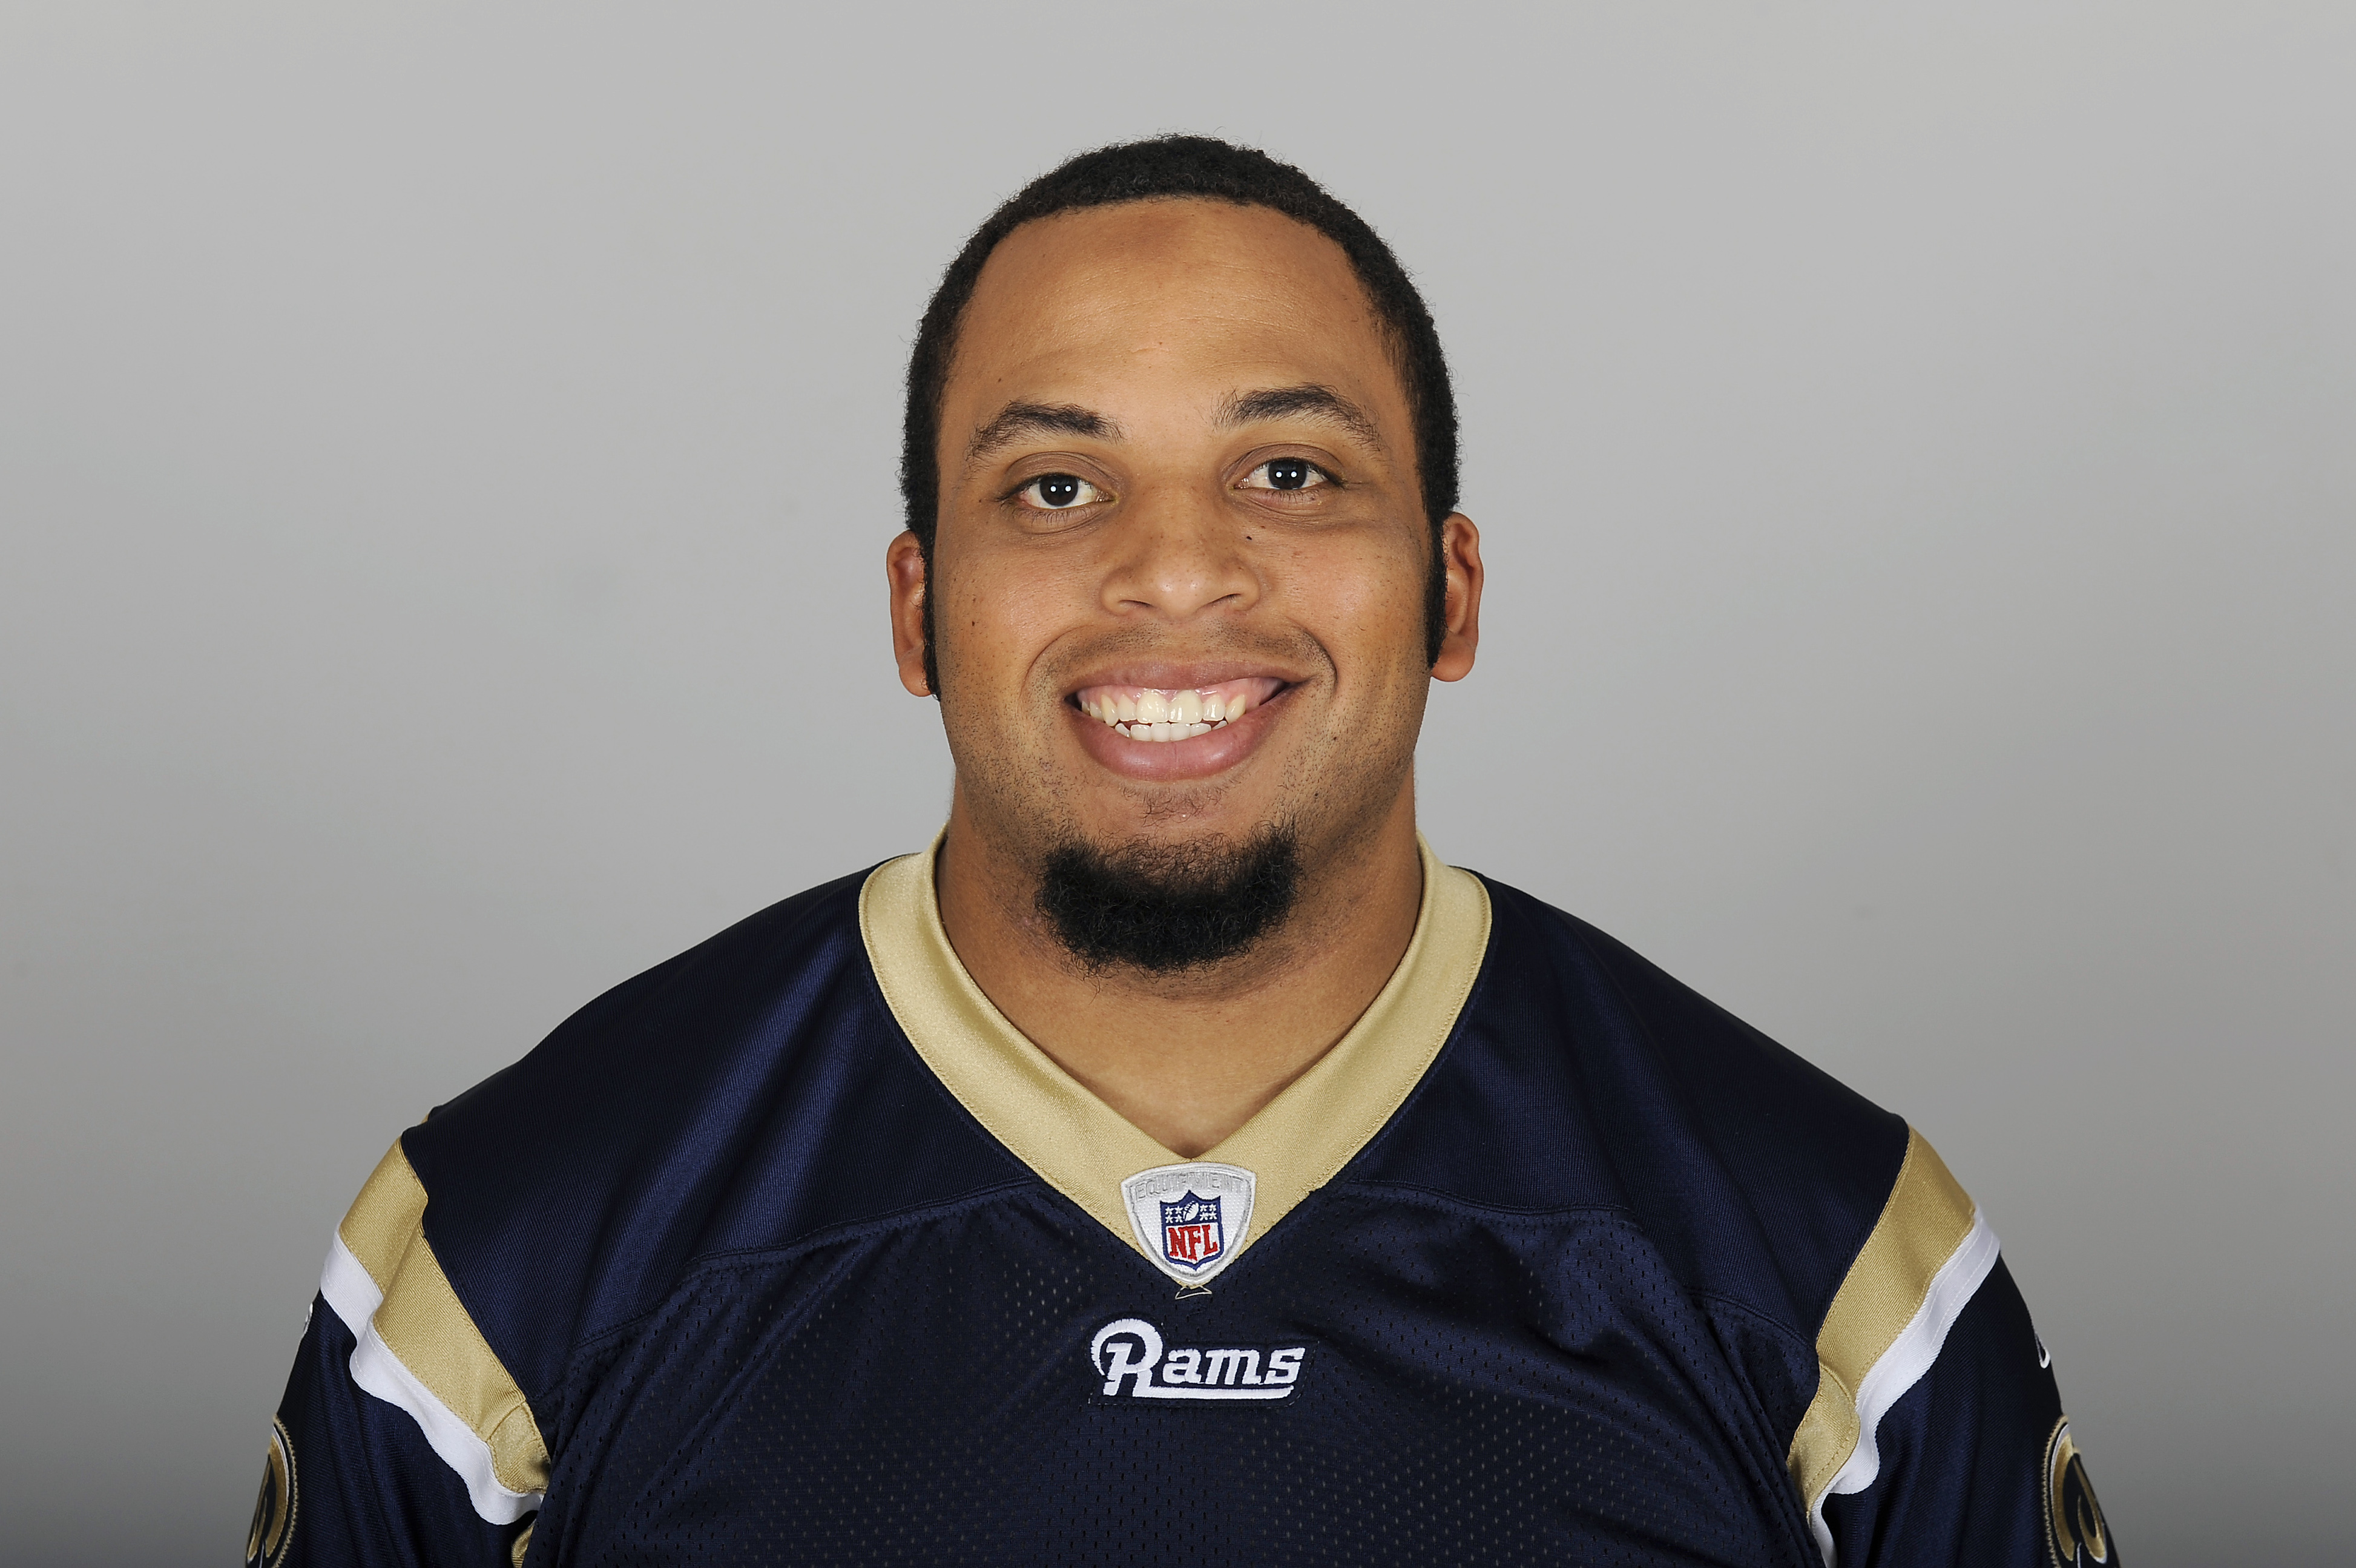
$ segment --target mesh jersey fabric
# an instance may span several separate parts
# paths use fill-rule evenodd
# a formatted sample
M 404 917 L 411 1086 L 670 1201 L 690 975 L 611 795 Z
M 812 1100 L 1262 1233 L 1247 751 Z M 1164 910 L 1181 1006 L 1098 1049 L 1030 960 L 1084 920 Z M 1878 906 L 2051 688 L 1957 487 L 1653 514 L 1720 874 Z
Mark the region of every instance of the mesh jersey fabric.
M 1445 1046 L 1396 1113 L 1340 1172 L 1266 1230 L 1206 1291 L 1185 1293 L 987 1133 L 924 1063 L 884 1002 L 859 933 L 857 876 L 784 902 L 593 1002 L 526 1058 L 410 1129 L 396 1150 L 423 1194 L 421 1237 L 489 1378 L 519 1391 L 545 1455 L 529 1481 L 501 1470 L 490 1491 L 523 1511 L 499 1520 L 469 1505 L 467 1443 L 358 1385 L 352 1368 L 388 1364 L 323 1296 L 279 1413 L 293 1457 L 293 1518 L 270 1563 L 604 1564 L 854 1563 L 1817 1564 L 2054 1562 L 2055 1440 L 2067 1427 L 2042 1348 L 2000 1262 L 1972 1283 L 1918 1374 L 1849 1445 L 1842 1473 L 1804 1497 L 1794 1464 L 1830 1405 L 1820 1337 L 1910 1164 L 1910 1129 L 1577 919 L 1491 881 L 1489 948 Z M 1281 1398 L 1149 1400 L 1106 1376 L 1091 1338 L 1121 1323 L 1257 1370 L 1279 1346 L 1301 1353 Z M 2072 1514 L 2070 1541 L 2118 1560 L 2106 1531 Z

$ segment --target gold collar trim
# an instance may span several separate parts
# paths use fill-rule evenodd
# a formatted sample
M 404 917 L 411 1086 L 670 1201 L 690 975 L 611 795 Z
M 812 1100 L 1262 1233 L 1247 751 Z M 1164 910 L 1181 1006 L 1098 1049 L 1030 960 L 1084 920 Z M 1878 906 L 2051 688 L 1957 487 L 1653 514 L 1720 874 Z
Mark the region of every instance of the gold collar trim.
M 1122 1203 L 1121 1182 L 1142 1170 L 1185 1162 L 1108 1107 L 1016 1029 L 975 983 L 957 956 L 941 922 L 935 886 L 934 848 L 888 862 L 870 875 L 859 900 L 862 938 L 884 1000 L 924 1062 L 980 1124 L 1033 1170 L 1134 1250 L 1141 1251 Z M 1472 875 L 1443 865 L 1418 835 L 1424 876 L 1417 928 L 1398 966 L 1377 996 L 1338 1043 L 1238 1130 L 1199 1159 L 1246 1167 L 1258 1178 L 1253 1224 L 1237 1249 L 1245 1251 L 1312 1191 L 1331 1180 L 1387 1122 L 1426 1072 L 1453 1028 L 1487 950 L 1492 913 L 1485 886 Z

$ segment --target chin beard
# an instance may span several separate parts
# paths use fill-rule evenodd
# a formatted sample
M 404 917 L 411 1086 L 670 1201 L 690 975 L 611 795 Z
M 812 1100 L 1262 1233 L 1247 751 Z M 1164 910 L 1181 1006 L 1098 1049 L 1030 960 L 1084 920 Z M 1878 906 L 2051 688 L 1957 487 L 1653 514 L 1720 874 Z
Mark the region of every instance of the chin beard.
M 1064 945 L 1091 971 L 1124 965 L 1159 974 L 1211 965 L 1245 950 L 1282 924 L 1296 906 L 1301 878 L 1297 835 L 1290 822 L 1261 829 L 1239 847 L 1224 841 L 1182 845 L 1134 843 L 1109 851 L 1069 838 L 1050 851 L 1044 864 L 1037 903 Z

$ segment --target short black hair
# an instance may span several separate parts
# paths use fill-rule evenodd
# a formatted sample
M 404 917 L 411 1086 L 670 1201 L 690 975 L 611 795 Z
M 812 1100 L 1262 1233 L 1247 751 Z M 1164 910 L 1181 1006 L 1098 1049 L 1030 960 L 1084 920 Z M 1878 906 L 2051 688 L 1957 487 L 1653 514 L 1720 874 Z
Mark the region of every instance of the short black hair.
M 1413 424 L 1417 477 L 1434 537 L 1433 571 L 1427 595 L 1428 661 L 1437 661 L 1443 630 L 1444 566 L 1439 548 L 1440 528 L 1458 500 L 1458 428 L 1452 388 L 1436 328 L 1420 293 L 1388 246 L 1362 218 L 1301 170 L 1254 148 L 1199 135 L 1172 134 L 1106 146 L 1078 155 L 1025 186 L 986 220 L 950 263 L 921 320 L 908 368 L 901 476 L 906 527 L 916 535 L 929 567 L 938 514 L 938 422 L 959 324 L 986 263 L 1000 242 L 1023 224 L 1069 211 L 1160 199 L 1196 198 L 1267 208 L 1315 229 L 1341 247 L 1369 299 L 1400 373 Z M 930 594 L 925 601 L 927 677 L 935 677 Z

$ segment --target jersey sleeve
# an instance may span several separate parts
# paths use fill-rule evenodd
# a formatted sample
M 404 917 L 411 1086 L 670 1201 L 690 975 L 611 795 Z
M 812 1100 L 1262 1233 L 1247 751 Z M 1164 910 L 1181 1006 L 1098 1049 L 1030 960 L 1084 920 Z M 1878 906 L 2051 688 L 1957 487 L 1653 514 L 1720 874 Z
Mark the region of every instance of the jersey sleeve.
M 509 1568 L 520 1560 L 545 1487 L 550 1458 L 529 1403 L 467 1313 L 423 1232 L 425 1191 L 396 1143 L 337 1230 L 297 1360 L 272 1428 L 269 1459 L 246 1550 L 249 1568 Z
M 2047 1356 L 1987 1221 L 1919 1133 L 1910 1133 L 1910 1145 L 1887 1206 L 1836 1294 L 1818 1337 L 1819 1385 L 1791 1444 L 1788 1465 L 1816 1545 L 1828 1568 L 2074 1568 L 2120 1560 L 2073 1444 Z

